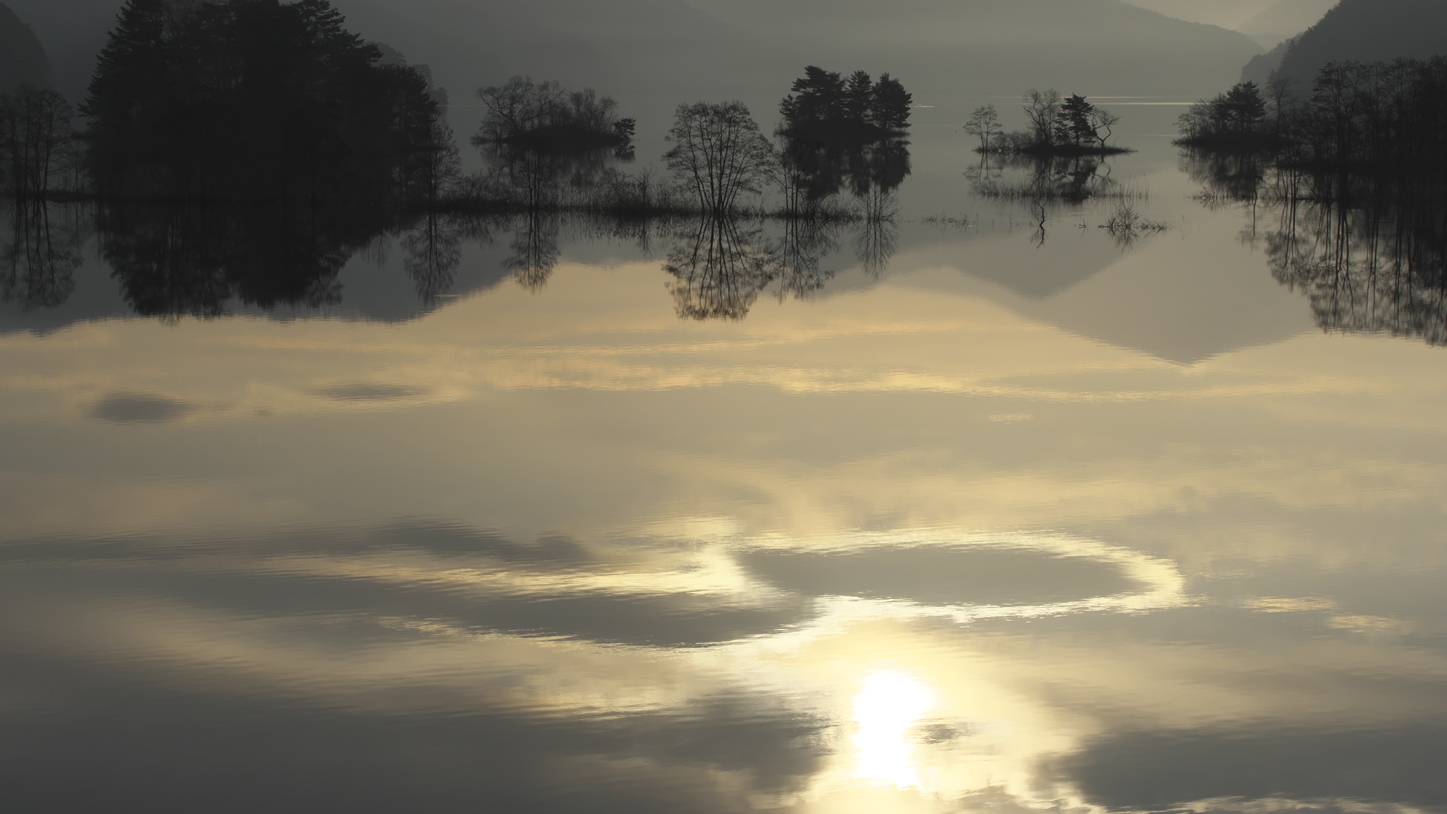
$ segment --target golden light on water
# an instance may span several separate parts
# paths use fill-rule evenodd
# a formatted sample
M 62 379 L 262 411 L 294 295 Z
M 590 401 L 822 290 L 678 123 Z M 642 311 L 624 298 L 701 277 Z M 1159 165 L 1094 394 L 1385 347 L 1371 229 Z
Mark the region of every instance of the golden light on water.
M 915 745 L 910 738 L 910 730 L 936 705 L 936 696 L 928 687 L 909 675 L 896 671 L 880 670 L 871 673 L 864 678 L 860 692 L 854 698 L 854 721 L 858 728 L 853 740 L 857 755 L 856 778 L 874 785 L 891 786 L 899 789 L 922 788 Z

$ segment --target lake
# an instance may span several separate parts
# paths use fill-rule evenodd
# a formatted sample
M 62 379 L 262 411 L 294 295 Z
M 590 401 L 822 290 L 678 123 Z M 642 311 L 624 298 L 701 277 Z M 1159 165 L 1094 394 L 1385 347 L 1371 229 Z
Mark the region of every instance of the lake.
M 324 236 L 256 214 L 113 212 L 52 204 L 41 225 L 4 209 L 5 301 L 0 316 L 0 783 L 20 811 L 199 811 L 934 812 L 977 811 L 1411 812 L 1447 807 L 1447 438 L 1442 289 L 1405 282 L 1398 256 L 1442 271 L 1430 237 L 1307 203 L 1221 194 L 1235 182 L 1170 146 L 1180 99 L 1099 99 L 1125 117 L 1117 141 L 1138 150 L 1074 179 L 1102 195 L 1075 202 L 983 194 L 1029 182 L 1030 167 L 982 166 L 959 126 L 978 99 L 916 110 L 906 177 L 881 219 L 846 219 L 801 236 L 797 223 L 742 224 L 729 245 L 769 266 L 736 277 L 687 266 L 699 232 L 690 222 L 606 224 L 566 215 L 457 217 Z M 666 117 L 640 118 L 637 170 L 661 163 Z M 1148 228 L 1105 229 L 1126 207 Z

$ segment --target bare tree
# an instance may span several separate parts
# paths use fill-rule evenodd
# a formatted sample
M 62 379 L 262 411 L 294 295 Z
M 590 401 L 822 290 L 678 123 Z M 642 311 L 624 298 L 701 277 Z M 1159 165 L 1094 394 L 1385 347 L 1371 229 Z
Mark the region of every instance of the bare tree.
M 1114 126 L 1120 122 L 1120 116 L 1102 108 L 1096 107 L 1090 111 L 1089 118 L 1090 129 L 1102 150 L 1106 150 L 1108 141 L 1112 136 Z
M 711 214 L 725 214 L 735 210 L 740 194 L 760 192 L 764 181 L 772 177 L 779 159 L 742 102 L 733 101 L 720 104 L 699 103 L 679 106 L 667 140 L 674 145 L 665 155 L 669 169 L 694 191 L 700 208 Z
M 968 134 L 978 137 L 981 141 L 980 152 L 988 152 L 990 148 L 990 140 L 1003 131 L 998 119 L 998 114 L 993 104 L 987 104 L 976 109 L 972 112 L 969 119 L 964 127 L 964 131 Z
M 43 198 L 51 192 L 52 184 L 67 169 L 73 144 L 72 111 L 66 99 L 55 91 L 22 87 L 16 92 L 0 95 L 0 157 L 4 162 L 10 193 L 17 198 Z
M 1024 94 L 1023 99 L 1025 103 L 1024 110 L 1029 120 L 1034 143 L 1042 145 L 1054 144 L 1054 134 L 1055 126 L 1062 102 L 1060 94 L 1055 89 L 1040 90 L 1032 88 Z
M 1272 78 L 1267 84 L 1267 98 L 1270 114 L 1274 124 L 1275 133 L 1280 136 L 1297 102 L 1297 95 L 1295 91 L 1296 79 L 1289 77 L 1282 76 Z
M 514 76 L 506 85 L 480 89 L 477 94 L 486 111 L 476 142 L 497 142 L 543 126 L 563 109 L 567 100 L 567 92 L 554 80 L 535 85 L 529 76 Z

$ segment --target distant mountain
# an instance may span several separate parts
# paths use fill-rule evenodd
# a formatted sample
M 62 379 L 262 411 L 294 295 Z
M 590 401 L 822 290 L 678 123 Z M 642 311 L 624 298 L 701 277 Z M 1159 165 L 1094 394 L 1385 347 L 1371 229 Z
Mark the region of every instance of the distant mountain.
M 54 87 L 76 103 L 83 99 L 94 69 L 96 57 L 115 21 L 123 0 L 2 0 L 30 24 L 51 60 Z
M 1308 87 L 1320 69 L 1331 61 L 1377 61 L 1405 57 L 1423 58 L 1447 52 L 1447 3 L 1442 0 L 1341 0 L 1340 4 L 1331 10 L 1315 25 L 1305 32 L 1287 52 L 1278 71 L 1279 75 L 1294 79 Z
M 1338 0 L 1278 0 L 1273 5 L 1236 27 L 1265 47 L 1274 47 L 1306 30 L 1320 20 L 1333 7 L 1337 4 Z
M 1030 86 L 1058 86 L 1061 91 L 1094 94 L 1183 94 L 1202 88 L 1224 74 L 1229 78 L 1243 61 L 1262 50 L 1242 34 L 1214 26 L 1183 21 L 1118 0 L 897 0 L 888 4 L 867 0 L 692 0 L 694 5 L 749 32 L 758 44 L 750 50 L 758 56 L 785 57 L 796 63 L 890 71 L 903 79 L 918 97 L 1014 92 Z M 1223 71 L 1223 63 L 1237 56 L 1241 60 Z
M 588 85 L 620 98 L 633 116 L 632 103 L 665 112 L 678 103 L 703 98 L 740 98 L 772 107 L 804 65 L 817 64 L 836 70 L 888 71 L 901 78 L 919 101 L 1007 93 L 1038 85 L 1093 95 L 1201 95 L 1233 82 L 1240 65 L 1262 50 L 1244 35 L 1214 26 L 1183 21 L 1116 0 L 733 0 L 333 0 L 357 34 L 397 47 L 413 64 L 427 64 L 456 104 L 467 104 L 475 88 L 500 83 L 516 73 L 556 79 L 571 87 Z M 6 0 L 31 22 L 56 64 L 57 84 L 74 99 L 83 98 L 96 58 L 123 0 Z
M 7 92 L 22 84 L 39 87 L 48 86 L 51 80 L 51 68 L 44 48 L 29 26 L 4 2 L 0 2 L 0 92 Z

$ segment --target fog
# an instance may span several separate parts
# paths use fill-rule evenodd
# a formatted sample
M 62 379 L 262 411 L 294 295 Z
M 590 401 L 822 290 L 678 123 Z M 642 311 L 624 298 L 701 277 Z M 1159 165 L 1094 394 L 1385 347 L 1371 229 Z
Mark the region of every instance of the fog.
M 475 89 L 520 73 L 595 86 L 624 100 L 652 97 L 669 106 L 692 97 L 774 100 L 803 65 L 819 64 L 842 70 L 888 71 L 905 80 L 920 102 L 1019 91 L 1034 84 L 1089 94 L 1204 94 L 1232 82 L 1248 59 L 1265 49 L 1241 33 L 1218 26 L 1246 20 L 1273 5 L 1269 0 L 1212 4 L 1210 16 L 1193 4 L 1154 0 L 1131 5 L 1120 0 L 908 0 L 887 4 L 863 0 L 606 0 L 538 0 L 528 3 L 472 0 L 336 0 L 353 31 L 400 49 L 414 64 L 428 64 L 455 102 L 466 100 Z M 74 100 L 81 97 L 121 0 L 7 0 L 18 16 L 32 26 L 50 56 L 57 86 Z M 1157 12 L 1175 13 L 1200 22 L 1170 19 Z

